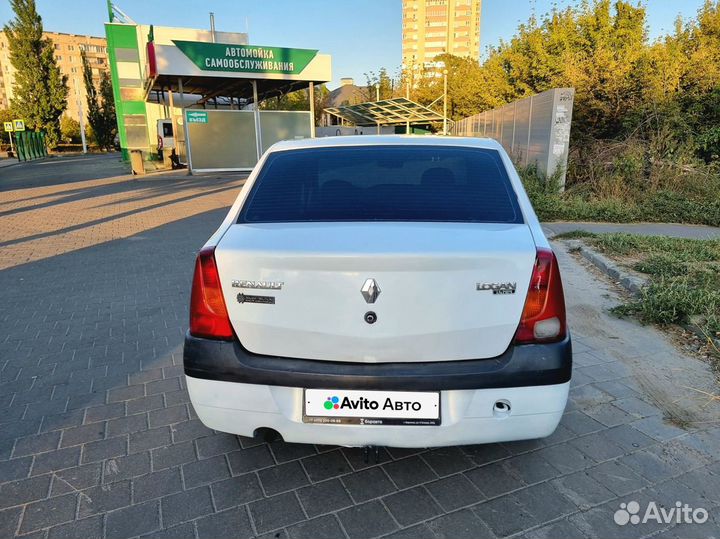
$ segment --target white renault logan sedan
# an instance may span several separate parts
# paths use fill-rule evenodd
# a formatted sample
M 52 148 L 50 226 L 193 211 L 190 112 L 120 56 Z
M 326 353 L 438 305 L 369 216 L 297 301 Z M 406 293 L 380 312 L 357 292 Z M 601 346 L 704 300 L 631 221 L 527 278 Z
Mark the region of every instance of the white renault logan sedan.
M 271 147 L 255 168 L 221 226 L 198 254 L 192 286 L 189 330 L 184 345 L 184 367 L 191 401 L 202 423 L 215 430 L 293 442 L 362 446 L 426 447 L 531 439 L 553 433 L 565 408 L 571 375 L 572 355 L 559 268 L 510 158 L 496 141 L 470 138 L 389 136 L 357 136 L 282 142 Z

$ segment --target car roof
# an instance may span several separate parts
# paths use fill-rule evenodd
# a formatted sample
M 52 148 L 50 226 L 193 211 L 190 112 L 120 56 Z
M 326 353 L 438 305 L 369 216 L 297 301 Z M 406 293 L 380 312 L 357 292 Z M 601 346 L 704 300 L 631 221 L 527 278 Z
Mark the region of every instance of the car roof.
M 349 136 L 334 136 L 282 141 L 276 143 L 269 148 L 269 152 L 311 148 L 362 146 L 389 145 L 458 146 L 491 149 L 500 149 L 501 145 L 495 140 L 487 138 L 438 136 L 416 135 L 354 135 Z

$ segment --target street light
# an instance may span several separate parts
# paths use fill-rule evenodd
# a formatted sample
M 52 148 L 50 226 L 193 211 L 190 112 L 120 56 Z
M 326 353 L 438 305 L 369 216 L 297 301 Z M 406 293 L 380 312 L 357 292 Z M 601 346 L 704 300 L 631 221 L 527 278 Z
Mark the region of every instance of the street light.
M 448 70 L 444 68 L 443 72 L 444 84 L 444 89 L 443 98 L 444 102 L 443 107 L 443 135 L 448 135 L 447 128 L 447 80 Z
M 376 101 L 380 101 L 380 85 L 381 84 L 377 83 L 373 86 L 375 86 L 376 94 Z M 380 122 L 378 120 L 376 123 L 377 131 L 378 136 L 381 132 Z
M 78 109 L 79 121 L 81 132 L 81 139 L 83 151 L 83 155 L 87 153 L 87 149 L 85 127 L 85 119 L 84 114 L 78 81 L 78 79 L 74 78 L 76 98 L 77 105 Z
M 406 98 L 409 102 L 410 98 L 410 82 L 409 77 L 406 76 Z M 410 122 L 409 117 L 406 122 L 406 133 L 404 134 L 410 134 Z

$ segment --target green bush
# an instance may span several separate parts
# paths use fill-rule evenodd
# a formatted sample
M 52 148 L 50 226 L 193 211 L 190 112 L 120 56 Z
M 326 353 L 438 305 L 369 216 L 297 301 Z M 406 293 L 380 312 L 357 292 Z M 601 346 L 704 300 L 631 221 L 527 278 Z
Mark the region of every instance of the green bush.
M 652 280 L 648 286 L 642 290 L 638 298 L 616 309 L 620 314 L 635 314 L 642 320 L 646 322 L 665 324 L 674 323 L 692 323 L 698 325 L 709 335 L 714 335 L 720 332 L 720 290 L 707 288 L 702 281 L 698 281 L 696 276 L 676 276 L 672 277 L 661 277 L 656 280 Z
M 706 178 L 704 185 L 670 190 L 665 187 L 657 189 L 639 182 L 627 182 L 620 195 L 618 189 L 602 186 L 604 179 L 596 179 L 594 190 L 586 186 L 570 187 L 564 192 L 559 191 L 557 178 L 544 179 L 535 166 L 517 169 L 540 220 L 545 221 L 560 220 L 577 221 L 633 222 L 638 221 L 687 223 L 720 226 L 720 182 L 712 176 Z M 705 176 L 694 175 L 691 180 L 702 182 Z M 598 194 L 594 191 L 613 192 L 607 195 Z M 606 182 L 615 182 L 618 176 L 614 176 Z M 627 164 L 628 169 L 636 170 Z
M 623 233 L 597 234 L 576 232 L 563 235 L 564 238 L 582 237 L 599 250 L 611 256 L 619 257 L 621 261 L 628 261 L 633 269 L 647 275 L 649 283 L 636 298 L 615 309 L 618 314 L 632 314 L 645 322 L 665 324 L 672 323 L 691 323 L 701 328 L 709 336 L 720 337 L 720 265 L 720 240 L 697 240 L 657 236 L 643 236 Z
M 67 116 L 62 116 L 60 120 L 61 142 L 66 144 L 79 143 L 81 139 L 81 128 L 79 122 L 74 119 Z

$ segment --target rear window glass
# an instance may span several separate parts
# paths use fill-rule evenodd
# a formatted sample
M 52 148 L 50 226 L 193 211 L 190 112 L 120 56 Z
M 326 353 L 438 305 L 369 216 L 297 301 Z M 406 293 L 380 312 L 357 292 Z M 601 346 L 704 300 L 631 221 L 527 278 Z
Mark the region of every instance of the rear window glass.
M 494 150 L 443 146 L 391 146 L 361 146 L 305 149 L 277 152 L 269 156 L 254 185 L 239 217 L 239 222 L 250 223 L 328 221 L 425 221 L 523 223 L 516 197 L 498 152 Z

